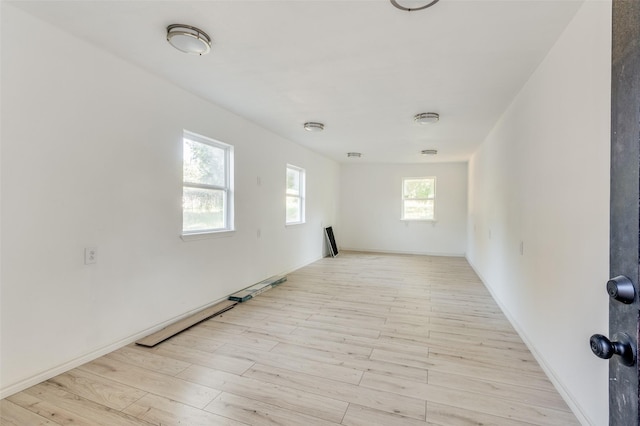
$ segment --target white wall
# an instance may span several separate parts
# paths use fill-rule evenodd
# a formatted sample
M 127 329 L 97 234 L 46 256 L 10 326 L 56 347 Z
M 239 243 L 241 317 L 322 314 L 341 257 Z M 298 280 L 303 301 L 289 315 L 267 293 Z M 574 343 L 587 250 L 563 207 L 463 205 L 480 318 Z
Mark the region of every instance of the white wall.
M 340 226 L 336 235 L 337 244 L 345 249 L 442 255 L 464 255 L 466 243 L 467 193 L 467 163 L 393 164 L 342 164 L 341 169 L 340 200 Z M 436 176 L 436 222 L 401 221 L 402 177 L 427 177 Z
M 608 423 L 608 394 L 607 363 L 592 355 L 588 342 L 590 334 L 608 331 L 608 299 L 604 288 L 608 277 L 610 62 L 611 3 L 587 1 L 469 162 L 469 233 L 467 257 L 584 424 L 603 425 Z M 520 242 L 524 243 L 524 253 L 520 254 Z
M 274 274 L 290 271 L 322 257 L 326 249 L 321 226 L 336 220 L 339 165 L 290 142 L 30 16 L 5 3 L 2 7 L 2 203 L 1 336 L 0 370 L 2 397 L 110 350 L 171 319 L 218 300 L 235 291 Z M 236 234 L 228 237 L 185 242 L 181 240 L 181 137 L 183 128 L 235 145 Z M 307 169 L 307 225 L 284 227 L 285 167 L 288 162 Z M 97 265 L 83 265 L 84 247 L 98 247 Z

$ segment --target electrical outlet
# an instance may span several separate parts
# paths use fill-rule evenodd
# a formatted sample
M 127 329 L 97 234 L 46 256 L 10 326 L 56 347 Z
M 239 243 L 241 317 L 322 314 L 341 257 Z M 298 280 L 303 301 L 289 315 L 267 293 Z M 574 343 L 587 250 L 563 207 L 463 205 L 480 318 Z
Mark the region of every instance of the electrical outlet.
M 85 265 L 88 265 L 97 263 L 97 248 L 93 247 L 87 247 L 89 248 L 85 248 L 84 257 L 84 261 Z
M 257 238 L 261 238 L 261 230 L 262 229 L 258 228 L 256 233 L 257 237 Z
M 524 255 L 524 242 L 522 241 L 520 241 L 520 254 L 521 256 Z

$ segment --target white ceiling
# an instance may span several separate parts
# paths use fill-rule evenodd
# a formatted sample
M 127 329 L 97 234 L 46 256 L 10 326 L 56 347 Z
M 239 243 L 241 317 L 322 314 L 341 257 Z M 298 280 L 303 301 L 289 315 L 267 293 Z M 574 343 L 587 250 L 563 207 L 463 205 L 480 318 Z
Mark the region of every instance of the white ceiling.
M 426 10 L 410 12 L 399 11 L 387 0 L 312 0 L 120 1 L 70 1 L 16 1 L 17 6 L 135 64 L 244 117 L 284 137 L 338 161 L 413 163 L 433 161 L 466 161 L 482 141 L 582 4 L 580 0 L 443 0 Z M 212 52 L 201 57 L 180 53 L 165 42 L 166 26 L 175 23 L 197 26 L 213 37 Z M 442 118 L 437 124 L 420 126 L 413 122 L 413 115 L 423 112 L 438 112 Z M 302 126 L 305 121 L 325 122 L 325 132 L 307 133 Z M 434 148 L 440 153 L 435 157 L 420 156 L 420 150 Z M 361 159 L 346 159 L 350 150 L 364 153 Z

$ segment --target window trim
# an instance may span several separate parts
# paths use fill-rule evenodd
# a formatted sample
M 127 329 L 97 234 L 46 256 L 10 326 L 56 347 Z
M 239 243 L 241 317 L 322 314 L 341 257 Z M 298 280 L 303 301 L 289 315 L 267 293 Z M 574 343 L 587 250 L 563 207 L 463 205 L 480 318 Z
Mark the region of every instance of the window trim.
M 234 146 L 219 141 L 187 130 L 183 130 L 182 143 L 183 154 L 182 165 L 184 171 L 184 140 L 186 139 L 224 150 L 224 186 L 189 182 L 185 181 L 184 172 L 182 179 L 183 197 L 184 195 L 184 188 L 191 188 L 217 190 L 223 191 L 225 203 L 223 214 L 224 228 L 212 228 L 192 230 L 184 230 L 184 207 L 182 207 L 182 228 L 180 236 L 184 241 L 223 236 L 226 234 L 231 235 L 235 232 L 234 221 Z
M 421 177 L 403 177 L 401 183 L 401 221 L 426 222 L 437 222 L 436 197 L 436 187 L 437 181 L 436 176 L 423 176 Z M 405 200 L 419 200 L 417 201 L 426 200 L 433 200 L 433 218 L 420 218 L 414 219 L 405 217 Z M 405 180 L 433 180 L 433 196 L 429 198 L 405 198 Z
M 306 169 L 290 164 L 286 164 L 285 175 L 285 226 L 300 225 L 306 223 Z M 295 197 L 300 199 L 300 221 L 287 221 L 286 208 L 286 199 L 289 197 Z M 296 171 L 299 175 L 300 181 L 300 189 L 298 194 L 294 195 L 287 192 L 286 174 L 290 170 Z

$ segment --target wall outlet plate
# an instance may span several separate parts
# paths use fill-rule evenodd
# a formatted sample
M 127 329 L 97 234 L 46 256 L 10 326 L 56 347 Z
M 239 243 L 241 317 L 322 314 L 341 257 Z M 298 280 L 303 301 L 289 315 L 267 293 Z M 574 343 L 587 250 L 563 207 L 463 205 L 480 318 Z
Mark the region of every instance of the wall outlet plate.
M 84 253 L 84 261 L 85 265 L 88 265 L 97 263 L 97 248 L 93 247 L 86 247 Z

